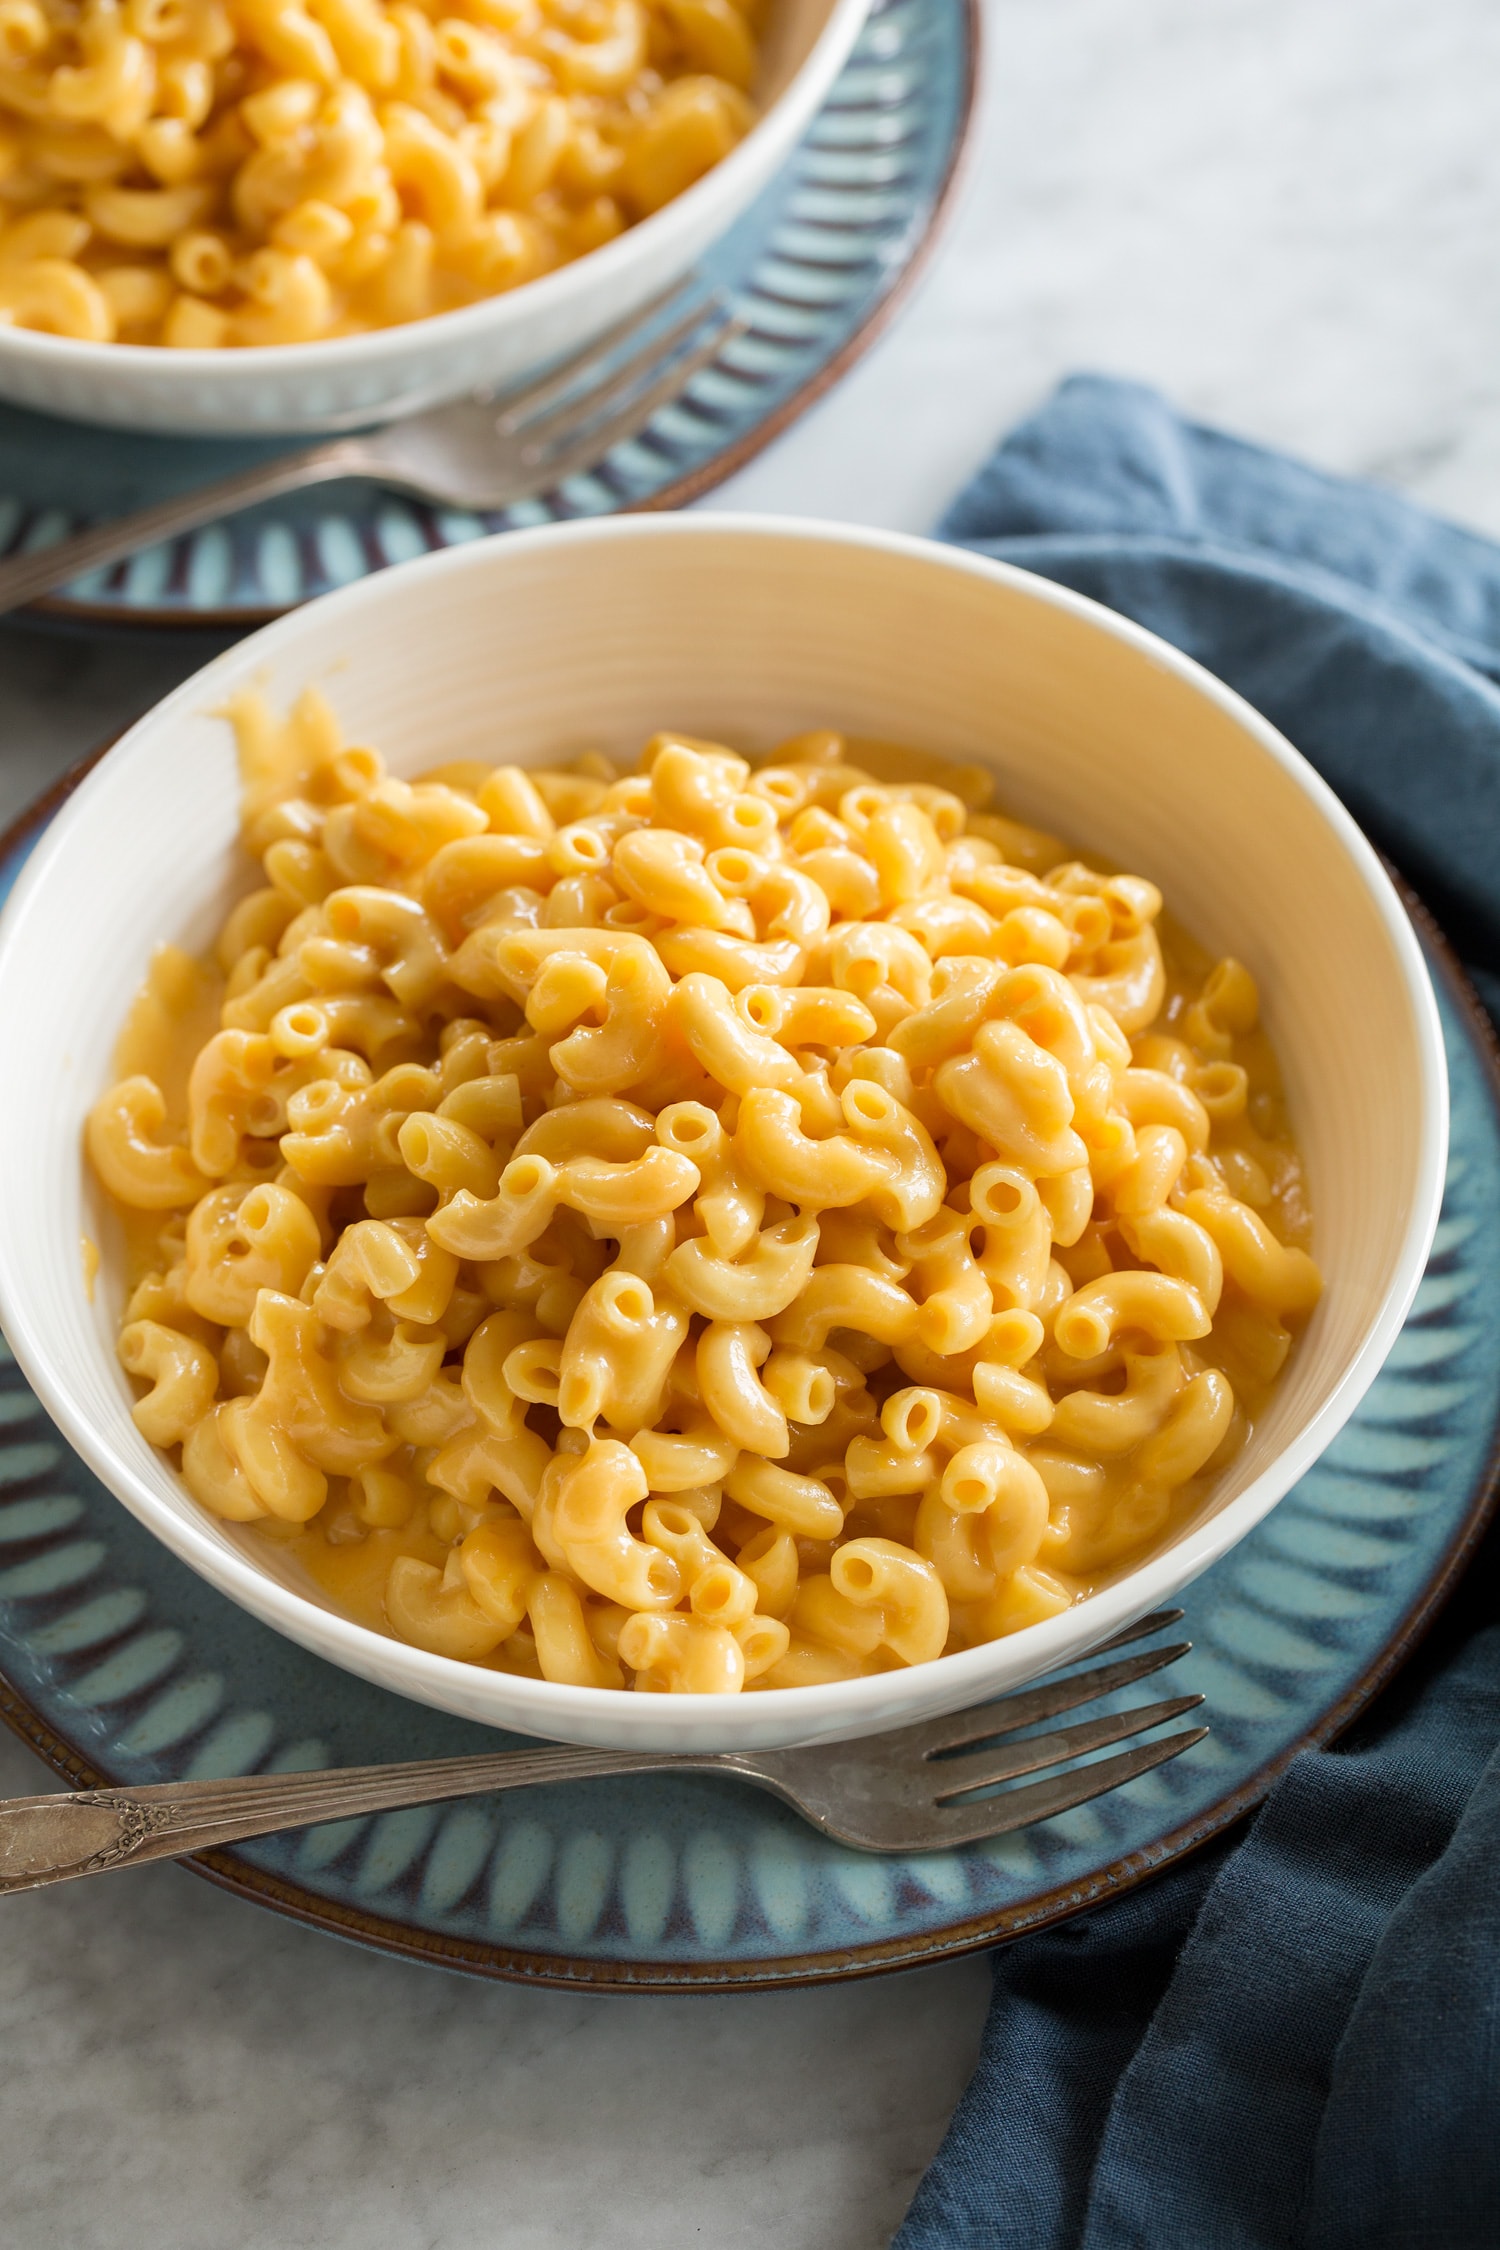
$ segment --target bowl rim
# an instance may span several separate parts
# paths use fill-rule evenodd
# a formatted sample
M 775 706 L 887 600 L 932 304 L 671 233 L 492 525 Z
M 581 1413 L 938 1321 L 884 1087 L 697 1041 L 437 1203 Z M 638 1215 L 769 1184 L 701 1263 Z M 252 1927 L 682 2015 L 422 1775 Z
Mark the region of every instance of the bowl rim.
M 814 108 L 848 57 L 873 0 L 831 0 L 825 21 L 799 67 L 735 148 L 681 194 L 600 247 L 511 290 L 408 322 L 353 335 L 228 350 L 91 341 L 0 324 L 0 359 L 45 368 L 49 362 L 75 371 L 149 373 L 179 387 L 240 374 L 284 381 L 325 370 L 328 375 L 353 374 L 399 355 L 398 342 L 412 355 L 425 343 L 439 353 L 489 329 L 519 326 L 523 316 L 565 313 L 579 297 L 692 226 L 712 198 L 737 209 L 740 178 L 754 172 L 769 141 L 783 136 L 788 114 Z M 372 404 L 369 418 L 377 420 L 382 409 Z
M 995 1651 L 1028 1646 L 1027 1678 L 1069 1663 L 1205 1571 L 1251 1530 L 1327 1448 L 1362 1399 L 1395 1342 L 1422 1276 L 1440 1212 L 1448 1143 L 1448 1081 L 1438 1004 L 1414 928 L 1380 858 L 1341 801 L 1301 753 L 1247 701 L 1196 662 L 1140 625 L 1075 591 L 1010 563 L 905 533 L 811 519 L 716 512 L 597 518 L 506 533 L 412 560 L 330 593 L 249 635 L 193 673 L 134 723 L 102 757 L 39 838 L 0 916 L 0 1016 L 22 952 L 29 904 L 58 868 L 102 778 L 149 751 L 155 730 L 187 705 L 200 711 L 216 677 L 254 667 L 281 644 L 303 635 L 313 614 L 331 626 L 359 606 L 399 598 L 407 578 L 480 568 L 501 540 L 521 564 L 534 549 L 652 540 L 785 541 L 874 553 L 1003 587 L 1111 637 L 1202 696 L 1251 738 L 1311 802 L 1355 868 L 1390 941 L 1419 1052 L 1416 1182 L 1392 1279 L 1350 1364 L 1321 1405 L 1241 1494 L 1087 1600 L 1013 1635 L 912 1668 L 933 1708 L 959 1709 L 993 1691 Z M 27 1378 L 65 1439 L 123 1504 L 200 1577 L 289 1639 L 359 1675 L 391 1688 L 391 1671 L 409 1675 L 400 1693 L 475 1718 L 475 1681 L 492 1681 L 505 1710 L 477 1722 L 554 1739 L 604 1739 L 624 1715 L 619 1691 L 564 1685 L 461 1663 L 380 1634 L 284 1585 L 191 1515 L 177 1517 L 80 1412 L 16 1288 L 10 1260 L 0 1260 L 0 1323 Z M 778 1730 L 791 1740 L 876 1731 L 868 1713 L 889 1697 L 892 1674 L 774 1691 Z M 763 1700 L 716 1694 L 667 1699 L 682 1748 L 704 1747 L 710 1734 L 733 1747 L 733 1715 Z M 0 1178 L 0 1223 L 10 1187 Z

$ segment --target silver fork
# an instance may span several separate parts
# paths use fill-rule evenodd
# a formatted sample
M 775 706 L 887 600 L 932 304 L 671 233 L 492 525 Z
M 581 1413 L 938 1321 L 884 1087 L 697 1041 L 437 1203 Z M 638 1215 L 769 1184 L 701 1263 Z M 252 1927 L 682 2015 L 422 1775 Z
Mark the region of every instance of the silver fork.
M 1209 1730 L 1199 1725 L 994 1797 L 973 1794 L 1090 1754 L 1178 1718 L 1204 1700 L 1194 1693 L 981 1749 L 1136 1682 L 1189 1653 L 1185 1641 L 1066 1676 L 944 1718 L 858 1741 L 760 1753 L 672 1754 L 549 1747 L 434 1761 L 46 1795 L 0 1803 L 0 1892 L 26 1890 L 117 1867 L 215 1849 L 253 1836 L 429 1802 L 565 1780 L 661 1771 L 735 1776 L 776 1794 L 826 1835 L 865 1851 L 906 1853 L 948 1848 L 1024 1827 L 1098 1797 L 1200 1742 Z M 1104 1654 L 1181 1620 L 1173 1609 L 1140 1620 L 1093 1652 Z
M 477 510 L 496 510 L 546 490 L 599 461 L 612 447 L 637 434 L 749 325 L 715 295 L 674 290 L 624 320 L 545 376 L 511 396 L 474 396 L 377 429 L 275 457 L 141 510 L 100 523 L 44 548 L 0 560 L 0 615 L 88 571 L 256 503 L 319 484 L 358 476 L 438 504 Z

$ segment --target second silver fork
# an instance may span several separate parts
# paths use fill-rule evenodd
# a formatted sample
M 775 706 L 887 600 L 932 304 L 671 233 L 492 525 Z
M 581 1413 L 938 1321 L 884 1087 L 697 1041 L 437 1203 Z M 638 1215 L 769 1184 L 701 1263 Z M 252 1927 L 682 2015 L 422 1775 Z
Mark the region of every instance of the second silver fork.
M 277 456 L 138 511 L 102 522 L 46 547 L 0 560 L 0 615 L 91 570 L 265 500 L 350 477 L 368 479 L 437 505 L 493 511 L 546 491 L 601 460 L 613 447 L 638 434 L 732 344 L 748 325 L 717 297 L 691 287 L 654 301 L 525 389 L 502 398 L 472 397 L 372 430 Z

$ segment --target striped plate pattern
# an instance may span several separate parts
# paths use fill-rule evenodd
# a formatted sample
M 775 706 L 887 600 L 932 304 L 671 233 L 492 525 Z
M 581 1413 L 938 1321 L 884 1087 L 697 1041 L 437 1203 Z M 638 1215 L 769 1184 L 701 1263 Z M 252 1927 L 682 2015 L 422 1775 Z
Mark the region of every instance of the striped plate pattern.
M 833 1845 L 756 1791 L 706 1778 L 632 1777 L 343 1822 L 216 1856 L 205 1871 L 298 1917 L 414 1956 L 491 1975 L 642 1990 L 813 1981 L 936 1958 L 1078 1910 L 1224 1825 L 1258 1798 L 1299 1746 L 1329 1737 L 1399 1661 L 1482 1524 L 1489 1504 L 1500 1382 L 1500 1271 L 1485 1248 L 1500 1228 L 1500 1131 L 1491 1060 L 1474 1008 L 1442 954 L 1436 956 L 1453 1097 L 1451 1153 L 1441 1230 L 1413 1312 L 1384 1371 L 1342 1437 L 1260 1528 L 1184 1596 L 1193 1654 L 1172 1672 L 1172 1691 L 1201 1690 L 1212 1735 L 1190 1753 L 1107 1797 L 1014 1837 L 921 1858 L 875 1859 Z M 5 1716 L 63 1771 L 131 1783 L 450 1754 L 493 1745 L 493 1736 L 344 1676 L 240 1613 L 159 1547 L 69 1453 L 8 1358 L 0 1374 L 0 1658 Z
M 678 506 L 741 466 L 836 377 L 871 338 L 934 235 L 965 137 L 975 61 L 976 0 L 876 0 L 855 51 L 801 147 L 780 178 L 701 262 L 701 277 L 733 304 L 749 326 L 637 437 L 546 495 L 495 513 L 426 507 L 364 483 L 347 483 L 267 504 L 78 579 L 45 605 L 61 614 L 147 623 L 253 623 L 390 565 L 494 531 L 622 510 Z M 0 555 L 47 547 L 89 519 L 121 513 L 288 449 L 287 439 L 188 441 L 80 426 L 0 406 Z

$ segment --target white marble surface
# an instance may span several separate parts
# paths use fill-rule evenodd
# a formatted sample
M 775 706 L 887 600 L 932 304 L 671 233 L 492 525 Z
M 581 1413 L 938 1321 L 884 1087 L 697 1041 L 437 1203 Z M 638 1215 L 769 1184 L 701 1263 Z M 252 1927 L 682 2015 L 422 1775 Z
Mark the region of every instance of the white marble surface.
M 859 1986 L 746 1998 L 617 2001 L 485 1987 L 356 1953 L 162 1867 L 7 1904 L 0 1918 L 0 2233 L 15 2250 L 188 2250 L 226 2239 L 252 2250 L 638 2250 L 706 2241 L 723 2250 L 874 2250 L 888 2238 L 972 2064 L 988 1983 L 978 1960 Z M 1500 174 L 1495 135 L 1500 16 L 1490 0 L 988 0 L 989 64 L 966 200 L 938 261 L 894 331 L 836 393 L 711 503 L 925 528 L 1002 428 L 1073 367 L 1105 368 L 1159 382 L 1193 409 L 1341 469 L 1388 479 L 1434 505 L 1500 533 Z M 0 817 L 191 668 L 214 644 L 178 638 L 90 642 L 0 627 Z M 0 1742 L 0 1791 L 42 1786 L 38 1767 Z
M 888 1981 L 736 1998 L 592 1998 L 487 1985 L 364 1953 L 228 1897 L 165 1865 L 6 1902 L 0 1942 L 0 2241 L 26 2250 L 488 2250 L 865 2250 L 886 2240 L 940 2136 L 973 2059 L 987 1976 L 965 1963 Z M 36 1786 L 23 1753 L 0 1743 L 0 1790 Z

